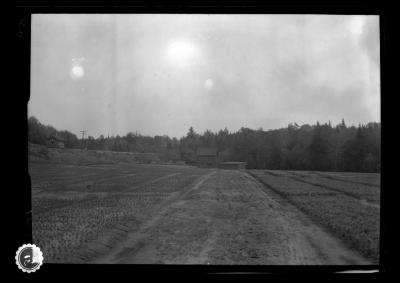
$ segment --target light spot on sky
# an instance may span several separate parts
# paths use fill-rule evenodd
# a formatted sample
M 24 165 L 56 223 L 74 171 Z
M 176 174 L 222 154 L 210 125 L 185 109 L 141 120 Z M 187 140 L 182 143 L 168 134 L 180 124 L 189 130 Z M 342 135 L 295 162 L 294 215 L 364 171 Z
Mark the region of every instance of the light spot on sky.
M 349 27 L 352 32 L 358 35 L 359 35 L 363 32 L 363 28 L 364 22 L 363 16 L 353 16 L 353 17 L 350 22 Z
M 187 40 L 174 40 L 167 46 L 167 50 L 166 50 L 168 58 L 169 59 L 171 64 L 175 66 L 181 67 L 185 67 L 191 64 L 195 58 L 197 50 L 193 43 Z
M 207 79 L 205 82 L 205 87 L 207 91 L 209 91 L 213 88 L 214 84 L 214 81 L 211 79 Z
M 85 74 L 84 69 L 83 65 L 82 67 L 82 63 L 84 60 L 84 58 L 82 57 L 78 59 L 74 58 L 72 60 L 72 65 L 70 71 L 70 75 L 73 80 L 77 80 L 81 79 L 84 75 Z
M 84 75 L 84 69 L 81 65 L 75 64 L 77 65 L 72 66 L 70 73 L 72 79 L 75 80 L 81 79 Z

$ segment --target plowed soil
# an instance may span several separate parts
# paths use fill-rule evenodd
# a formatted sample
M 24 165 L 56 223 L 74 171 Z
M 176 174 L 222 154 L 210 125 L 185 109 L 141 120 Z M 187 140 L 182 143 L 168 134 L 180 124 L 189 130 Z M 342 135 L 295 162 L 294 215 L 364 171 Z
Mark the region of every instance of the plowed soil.
M 91 263 L 160 264 L 218 264 L 285 265 L 289 264 L 304 265 L 345 265 L 370 264 L 370 262 L 355 251 L 350 249 L 338 239 L 322 228 L 314 223 L 304 214 L 244 171 L 215 170 L 204 175 L 192 186 L 176 194 L 171 194 L 155 214 L 138 228 L 124 231 L 124 236 L 104 254 L 96 257 Z

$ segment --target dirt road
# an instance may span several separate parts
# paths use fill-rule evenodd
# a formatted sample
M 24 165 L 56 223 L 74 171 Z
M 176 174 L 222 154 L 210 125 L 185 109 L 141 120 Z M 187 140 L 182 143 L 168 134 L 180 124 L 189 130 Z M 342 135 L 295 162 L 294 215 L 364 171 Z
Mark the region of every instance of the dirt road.
M 155 264 L 159 263 L 174 264 L 264 264 L 268 265 L 283 264 L 328 264 L 332 265 L 351 264 L 369 264 L 369 262 L 353 251 L 349 249 L 341 242 L 313 223 L 302 213 L 269 190 L 251 176 L 244 172 L 225 170 L 217 170 L 200 178 L 197 184 L 168 201 L 158 214 L 138 229 L 127 233 L 125 240 L 121 241 L 106 254 L 95 259 L 93 263 L 139 263 Z

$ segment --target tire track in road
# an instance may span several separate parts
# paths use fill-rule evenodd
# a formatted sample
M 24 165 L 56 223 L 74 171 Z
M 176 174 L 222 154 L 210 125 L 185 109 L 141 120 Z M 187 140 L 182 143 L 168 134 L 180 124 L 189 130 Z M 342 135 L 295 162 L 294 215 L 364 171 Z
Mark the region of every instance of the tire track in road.
M 109 252 L 98 257 L 92 260 L 92 263 L 130 263 L 137 262 L 139 263 L 149 257 L 154 252 L 154 248 L 146 244 L 148 234 L 152 227 L 156 226 L 156 223 L 162 220 L 168 213 L 171 203 L 175 203 L 182 199 L 190 193 L 198 190 L 201 185 L 215 173 L 215 171 L 201 176 L 195 183 L 190 185 L 185 189 L 177 193 L 171 193 L 169 197 L 159 205 L 160 209 L 156 215 L 147 221 L 137 230 L 128 232 L 125 236 L 125 239 L 113 247 Z
M 282 209 L 281 219 L 278 218 L 277 221 L 281 221 L 283 227 L 289 225 L 288 230 L 294 232 L 293 236 L 290 242 L 290 247 L 293 257 L 300 261 L 300 264 L 319 264 L 342 265 L 352 264 L 353 265 L 366 265 L 372 263 L 357 252 L 349 249 L 342 241 L 332 235 L 323 228 L 316 224 L 292 202 L 276 190 L 272 186 L 256 175 L 249 172 L 248 177 L 258 183 L 259 187 L 273 204 L 275 209 L 280 206 Z M 313 263 L 309 261 L 312 257 L 315 262 Z
M 355 252 L 346 248 L 340 241 L 315 224 L 303 213 L 267 188 L 256 179 L 244 172 L 236 172 L 228 170 L 218 170 L 202 176 L 193 186 L 168 198 L 157 214 L 142 225 L 139 230 L 128 232 L 125 240 L 117 245 L 107 254 L 97 258 L 93 263 L 154 263 L 181 264 L 301 264 L 368 264 L 369 262 Z

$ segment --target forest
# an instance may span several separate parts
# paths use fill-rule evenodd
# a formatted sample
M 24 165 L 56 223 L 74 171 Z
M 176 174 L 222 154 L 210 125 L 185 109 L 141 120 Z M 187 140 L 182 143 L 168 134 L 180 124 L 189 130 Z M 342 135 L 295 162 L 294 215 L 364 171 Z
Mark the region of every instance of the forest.
M 123 136 L 106 136 L 102 135 L 98 137 L 88 136 L 83 140 L 67 130 L 58 130 L 50 125 L 45 125 L 32 115 L 28 120 L 28 140 L 32 143 L 46 145 L 47 139 L 50 135 L 56 135 L 63 139 L 66 148 L 84 148 L 88 150 L 102 150 L 126 152 L 149 152 L 156 153 L 163 161 L 184 161 L 188 164 L 194 163 L 196 156 L 196 149 L 200 147 L 213 147 L 217 148 L 220 161 L 246 161 L 248 169 L 306 170 L 327 171 L 372 172 L 380 172 L 381 134 L 381 123 L 372 122 L 355 126 L 347 126 L 343 118 L 339 124 L 334 126 L 329 122 L 324 124 L 317 122 L 313 125 L 292 123 L 284 128 L 270 130 L 243 128 L 231 133 L 227 128 L 214 132 L 207 130 L 203 133 L 197 133 L 194 128 L 190 127 L 186 135 L 179 139 L 170 137 L 166 135 L 153 137 L 142 135 L 136 132 L 130 132 Z

